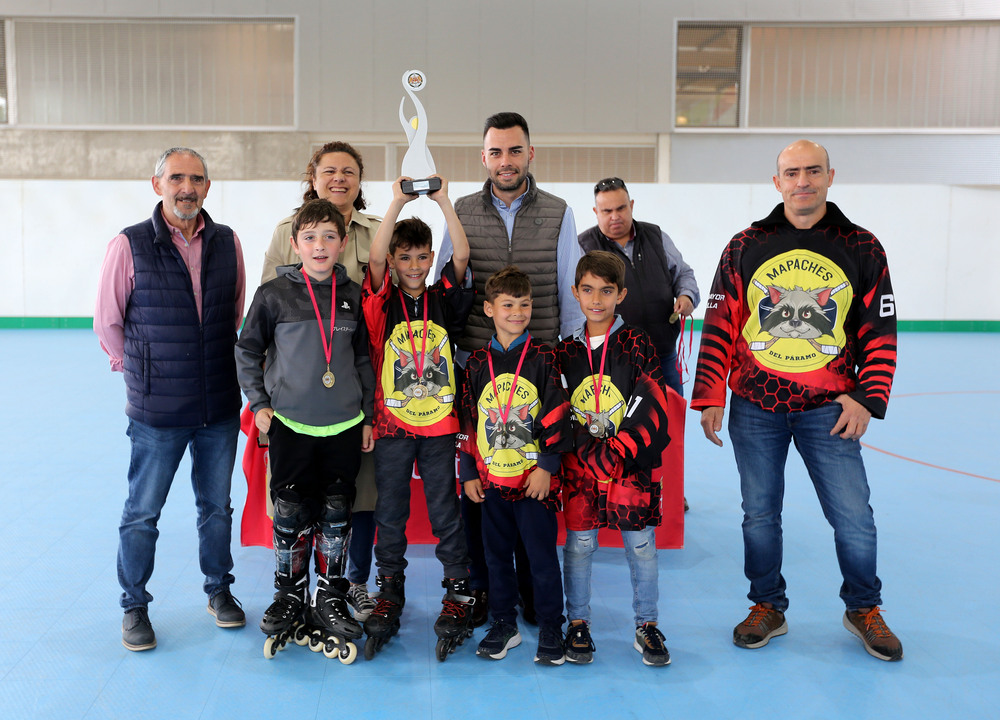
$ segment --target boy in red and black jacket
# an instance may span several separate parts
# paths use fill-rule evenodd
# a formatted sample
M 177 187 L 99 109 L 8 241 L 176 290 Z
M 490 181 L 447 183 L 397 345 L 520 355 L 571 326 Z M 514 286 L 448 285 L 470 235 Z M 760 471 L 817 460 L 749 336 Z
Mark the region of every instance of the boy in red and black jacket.
M 371 357 L 376 376 L 374 450 L 377 497 L 375 512 L 377 540 L 374 552 L 378 569 L 376 607 L 364 625 L 367 633 L 381 642 L 397 632 L 404 599 L 405 531 L 409 515 L 411 478 L 415 460 L 423 482 L 430 524 L 438 540 L 436 554 L 444 569 L 445 606 L 434 630 L 443 637 L 467 634 L 471 597 L 468 589 L 469 561 L 455 478 L 455 435 L 459 428 L 456 398 L 458 388 L 453 363 L 452 336 L 462 330 L 474 298 L 467 239 L 447 194 L 447 181 L 427 196 L 441 206 L 456 250 L 438 282 L 428 288 L 425 283 L 434 259 L 431 229 L 417 217 L 395 222 L 403 206 L 418 196 L 403 194 L 400 179 L 393 186 L 393 200 L 372 243 L 367 276 L 362 287 L 363 310 L 371 341 Z M 395 271 L 399 284 L 391 282 L 390 271 Z
M 579 261 L 573 291 L 587 320 L 583 327 L 557 347 L 558 362 L 567 383 L 575 427 L 576 450 L 563 457 L 563 496 L 567 537 L 564 552 L 564 574 L 567 612 L 570 622 L 566 637 L 566 658 L 572 662 L 590 663 L 595 648 L 589 631 L 592 553 L 598 548 L 598 528 L 613 528 L 621 531 L 632 579 L 635 632 L 634 645 L 647 665 L 663 666 L 671 662 L 662 633 L 657 629 L 658 575 L 655 529 L 661 522 L 661 486 L 652 480 L 652 469 L 657 466 L 668 443 L 666 397 L 661 366 L 650 338 L 643 330 L 625 325 L 614 309 L 626 294 L 624 260 L 606 251 L 590 251 Z
M 512 265 L 491 276 L 485 286 L 484 312 L 494 322 L 495 334 L 488 345 L 473 352 L 468 360 L 462 407 L 464 426 L 460 439 L 461 472 L 466 498 L 483 505 L 483 538 L 490 585 L 489 602 L 493 625 L 476 652 L 482 658 L 501 659 L 522 640 L 516 625 L 518 586 L 513 557 L 519 534 L 529 556 L 539 637 L 535 663 L 558 666 L 565 661 L 562 643 L 562 586 L 556 545 L 561 453 L 572 449 L 567 391 L 562 386 L 553 348 L 531 336 L 527 329 L 531 316 L 532 302 L 530 277 Z

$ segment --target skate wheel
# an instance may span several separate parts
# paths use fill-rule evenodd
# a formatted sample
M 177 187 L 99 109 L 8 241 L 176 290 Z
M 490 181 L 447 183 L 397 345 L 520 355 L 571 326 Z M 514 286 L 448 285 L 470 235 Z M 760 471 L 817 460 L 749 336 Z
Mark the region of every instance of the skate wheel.
M 379 648 L 378 640 L 374 636 L 369 636 L 365 642 L 364 651 L 364 656 L 366 660 L 372 660 Z
M 436 657 L 439 662 L 444 662 L 452 649 L 450 642 L 444 638 L 439 638 L 436 644 Z
M 358 650 L 355 643 L 349 641 L 340 647 L 337 654 L 338 658 L 342 664 L 347 665 L 352 664 L 356 659 L 358 655 Z
M 282 649 L 282 645 L 276 642 L 276 637 L 268 637 L 265 641 L 263 651 L 265 658 L 270 659 L 274 658 L 279 650 Z
M 296 645 L 300 646 L 304 646 L 308 644 L 310 639 L 307 631 L 304 626 L 300 625 L 294 631 L 292 638 Z
M 314 635 L 309 635 L 307 639 L 308 646 L 311 651 L 317 653 L 323 651 L 325 644 L 322 639 L 318 638 Z

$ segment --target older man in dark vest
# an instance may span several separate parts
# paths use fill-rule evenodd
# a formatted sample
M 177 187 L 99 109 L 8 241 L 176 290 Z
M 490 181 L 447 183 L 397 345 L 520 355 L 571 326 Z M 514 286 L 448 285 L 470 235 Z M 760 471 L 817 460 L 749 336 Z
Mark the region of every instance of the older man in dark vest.
M 190 148 L 173 148 L 162 153 L 151 178 L 154 191 L 162 198 L 149 219 L 125 229 L 110 242 L 101 271 L 94 326 L 113 369 L 124 374 L 131 455 L 128 473 L 128 494 L 119 528 L 118 575 L 123 591 L 119 602 L 124 610 L 122 641 L 132 651 L 150 650 L 157 645 L 146 607 L 153 598 L 146 588 L 153 571 L 158 518 L 185 449 L 190 449 L 199 541 L 199 557 L 210 613 L 219 627 L 243 627 L 246 616 L 230 592 L 232 576 L 230 489 L 239 429 L 240 394 L 233 351 L 244 305 L 245 277 L 240 241 L 229 227 L 215 223 L 201 207 L 211 184 L 204 159 Z

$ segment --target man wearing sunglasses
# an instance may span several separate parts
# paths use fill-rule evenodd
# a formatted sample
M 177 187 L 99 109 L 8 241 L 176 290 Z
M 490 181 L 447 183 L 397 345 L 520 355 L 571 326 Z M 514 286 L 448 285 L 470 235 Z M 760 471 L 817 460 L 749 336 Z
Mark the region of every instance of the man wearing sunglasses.
M 625 261 L 627 296 L 617 309 L 626 323 L 639 327 L 649 333 L 660 358 L 666 384 L 683 397 L 682 381 L 677 366 L 677 340 L 680 328 L 680 317 L 688 318 L 701 299 L 693 270 L 685 261 L 669 235 L 654 224 L 634 220 L 632 214 L 634 203 L 622 178 L 613 177 L 600 180 L 594 187 L 595 203 L 594 210 L 598 224 L 581 233 L 578 239 L 583 252 L 603 250 L 615 253 Z

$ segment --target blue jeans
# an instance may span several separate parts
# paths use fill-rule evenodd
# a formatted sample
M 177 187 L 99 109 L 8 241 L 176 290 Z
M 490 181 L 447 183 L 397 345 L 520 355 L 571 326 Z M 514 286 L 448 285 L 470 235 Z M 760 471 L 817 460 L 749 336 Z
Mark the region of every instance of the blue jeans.
M 655 539 L 655 527 L 647 527 L 641 530 L 621 532 L 633 590 L 633 612 L 636 626 L 657 621 L 658 587 L 658 566 Z M 568 620 L 591 620 L 591 574 L 593 554 L 598 547 L 598 529 L 584 531 L 567 531 L 563 557 L 564 584 L 566 596 L 566 612 Z
M 154 598 L 145 589 L 153 571 L 155 547 L 158 536 L 157 522 L 175 474 L 186 448 L 190 448 L 192 469 L 191 478 L 196 502 L 200 568 L 205 576 L 204 590 L 210 598 L 234 582 L 231 548 L 232 509 L 230 494 L 240 423 L 235 415 L 232 420 L 206 426 L 175 428 L 157 428 L 130 419 L 127 434 L 131 440 L 131 456 L 128 474 L 129 489 L 119 529 L 120 537 L 117 565 L 119 582 L 123 590 L 119 604 L 126 610 L 147 605 Z
M 826 518 L 833 528 L 836 552 L 843 578 L 840 595 L 849 610 L 881 605 L 881 583 L 876 574 L 877 541 L 873 513 L 869 503 L 870 494 L 859 443 L 829 434 L 841 414 L 842 405 L 833 401 L 814 410 L 786 413 L 769 412 L 733 394 L 728 427 L 740 475 L 744 515 L 745 574 L 750 582 L 749 598 L 753 603 L 768 602 L 781 612 L 787 608 L 786 583 L 781 573 L 782 557 L 782 533 L 781 518 L 784 489 L 784 471 L 789 442 L 793 441 L 806 466 Z

